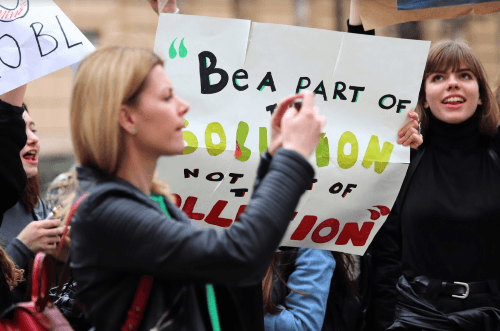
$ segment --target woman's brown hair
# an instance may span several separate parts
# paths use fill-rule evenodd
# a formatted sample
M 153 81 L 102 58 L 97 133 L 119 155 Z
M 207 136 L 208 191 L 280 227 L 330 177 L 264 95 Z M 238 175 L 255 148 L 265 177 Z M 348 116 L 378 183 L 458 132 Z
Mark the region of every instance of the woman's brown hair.
M 15 264 L 10 258 L 2 247 L 0 245 L 0 264 L 1 270 L 11 290 L 20 283 L 23 279 L 24 270 L 17 268 Z
M 445 72 L 451 68 L 453 72 L 457 71 L 463 63 L 473 74 L 477 80 L 479 88 L 479 95 L 483 105 L 478 105 L 479 115 L 480 116 L 479 127 L 480 132 L 491 137 L 496 136 L 499 119 L 499 109 L 496 101 L 487 81 L 486 73 L 479 59 L 470 47 L 463 42 L 449 41 L 442 41 L 432 47 L 429 53 L 422 81 L 416 110 L 421 121 L 421 125 L 422 133 L 424 137 L 429 127 L 429 109 L 424 107 L 426 99 L 426 80 L 432 73 L 439 72 Z

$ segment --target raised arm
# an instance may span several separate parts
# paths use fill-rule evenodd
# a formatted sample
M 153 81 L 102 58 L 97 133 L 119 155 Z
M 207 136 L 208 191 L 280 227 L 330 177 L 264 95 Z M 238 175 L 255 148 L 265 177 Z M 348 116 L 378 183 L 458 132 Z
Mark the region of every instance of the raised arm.
M 347 22 L 348 30 L 349 33 L 353 33 L 371 35 L 375 35 L 375 30 L 369 30 L 365 31 L 362 22 L 359 10 L 359 0 L 351 0 L 350 7 L 350 13 L 349 18 Z

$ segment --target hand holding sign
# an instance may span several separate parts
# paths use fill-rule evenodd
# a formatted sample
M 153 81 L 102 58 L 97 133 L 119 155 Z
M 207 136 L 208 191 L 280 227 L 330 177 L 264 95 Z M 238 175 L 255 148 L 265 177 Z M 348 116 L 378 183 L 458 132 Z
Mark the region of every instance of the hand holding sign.
M 148 0 L 148 1 L 157 14 L 162 13 L 175 13 L 177 10 L 177 5 L 176 0 Z
M 411 120 L 401 128 L 398 132 L 399 139 L 397 140 L 398 144 L 402 144 L 404 146 L 410 145 L 410 147 L 415 149 L 423 143 L 423 138 L 419 131 L 419 119 L 418 114 L 412 110 L 407 113 L 407 115 Z
M 327 120 L 321 115 L 319 108 L 314 105 L 314 93 L 307 91 L 298 95 L 303 98 L 303 102 L 300 112 L 294 107 L 286 109 L 281 122 L 283 141 L 282 147 L 296 151 L 307 159 L 310 157 L 315 150 L 320 138 L 322 129 Z

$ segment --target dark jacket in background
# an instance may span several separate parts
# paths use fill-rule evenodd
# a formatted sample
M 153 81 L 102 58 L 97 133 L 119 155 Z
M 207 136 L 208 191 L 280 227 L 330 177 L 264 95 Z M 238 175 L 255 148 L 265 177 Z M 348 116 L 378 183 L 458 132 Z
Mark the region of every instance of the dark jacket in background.
M 108 178 L 98 170 L 88 167 L 77 168 L 79 187 L 78 194 L 88 191 L 88 195 L 73 218 L 71 254 L 73 275 L 79 286 L 77 296 L 88 309 L 88 317 L 97 330 L 115 330 L 120 328 L 133 299 L 141 276 L 150 275 L 155 278 L 140 330 L 150 330 L 163 313 L 171 307 L 173 300 L 181 288 L 186 287 L 186 301 L 190 309 L 189 317 L 178 329 L 197 331 L 212 330 L 207 321 L 206 299 L 203 290 L 206 283 L 214 283 L 218 309 L 223 330 L 263 330 L 263 320 L 261 282 L 267 267 L 288 225 L 299 199 L 313 180 L 314 170 L 302 156 L 290 150 L 279 149 L 272 160 L 266 152 L 259 166 L 252 198 L 244 214 L 228 230 L 204 229 L 197 225 L 202 221 L 193 221 L 166 199 L 166 205 L 171 218 L 167 218 L 157 203 L 127 181 L 114 177 Z
M 0 100 L 0 194 L 0 224 L 5 211 L 15 205 L 18 200 L 23 190 L 26 183 L 26 174 L 21 162 L 20 152 L 25 145 L 27 140 L 25 122 L 22 116 L 23 112 L 23 108 L 13 106 Z
M 0 228 L 0 238 L 5 249 L 10 258 L 15 262 L 19 269 L 25 269 L 25 278 L 27 277 L 33 260 L 35 255 L 26 245 L 17 238 L 20 232 L 32 221 L 43 220 L 47 219 L 49 212 L 44 202 L 40 199 L 37 207 L 30 213 L 20 199 L 14 206 L 5 212 L 3 222 Z M 26 294 L 28 281 L 23 281 L 16 287 L 12 293 L 14 302 L 29 301 L 30 294 Z
M 26 174 L 24 170 L 20 156 L 20 151 L 25 145 L 27 140 L 25 123 L 22 117 L 23 107 L 15 107 L 0 100 L 0 199 L 0 225 L 2 222 L 4 212 L 16 203 L 26 183 Z M 0 271 L 0 312 L 12 304 L 9 288 L 2 273 Z

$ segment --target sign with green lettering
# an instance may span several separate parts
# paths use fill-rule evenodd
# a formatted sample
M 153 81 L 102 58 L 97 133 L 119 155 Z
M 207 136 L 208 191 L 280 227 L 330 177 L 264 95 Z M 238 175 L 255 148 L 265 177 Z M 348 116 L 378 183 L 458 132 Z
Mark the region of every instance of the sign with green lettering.
M 310 161 L 316 172 L 315 180 L 302 198 L 281 244 L 289 246 L 310 247 L 362 254 L 382 225 L 393 205 L 406 172 L 409 160 L 409 149 L 396 144 L 397 132 L 407 121 L 407 110 L 415 108 L 430 42 L 349 34 L 332 31 L 281 25 L 256 23 L 240 20 L 161 14 L 154 48 L 166 61 L 165 70 L 177 94 L 190 103 L 184 136 L 187 145 L 184 155 L 162 159 L 159 164 L 160 176 L 168 181 L 180 207 L 189 217 L 204 226 L 226 228 L 235 222 L 248 204 L 260 156 L 268 147 L 270 117 L 278 102 L 284 97 L 307 89 L 316 93 L 315 102 L 327 120 L 318 148 Z

